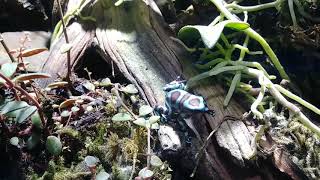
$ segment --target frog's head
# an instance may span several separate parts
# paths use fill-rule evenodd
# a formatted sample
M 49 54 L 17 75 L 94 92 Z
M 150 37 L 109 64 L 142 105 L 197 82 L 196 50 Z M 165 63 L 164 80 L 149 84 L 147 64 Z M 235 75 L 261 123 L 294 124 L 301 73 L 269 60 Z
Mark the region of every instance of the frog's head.
M 164 86 L 163 90 L 167 92 L 172 91 L 170 90 L 180 89 L 184 90 L 186 86 L 185 84 L 186 80 L 175 80 L 169 83 Z

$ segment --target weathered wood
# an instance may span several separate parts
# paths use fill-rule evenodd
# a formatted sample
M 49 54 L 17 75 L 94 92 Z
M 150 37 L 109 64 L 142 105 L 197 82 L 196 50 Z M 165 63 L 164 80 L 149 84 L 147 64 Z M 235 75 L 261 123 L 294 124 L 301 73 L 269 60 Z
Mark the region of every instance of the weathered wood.
M 71 52 L 72 67 L 75 67 L 83 53 L 90 45 L 94 45 L 99 51 L 103 58 L 111 65 L 115 65 L 115 68 L 119 71 L 130 81 L 137 86 L 142 97 L 152 106 L 163 103 L 164 99 L 164 94 L 162 90 L 163 85 L 173 80 L 178 76 L 182 76 L 188 78 L 198 73 L 191 65 L 191 59 L 182 46 L 171 38 L 173 35 L 164 21 L 159 10 L 152 0 L 139 1 L 126 1 L 118 7 L 114 6 L 111 1 L 97 1 L 87 12 L 96 19 L 96 25 L 83 24 L 81 26 L 77 20 L 68 26 L 68 32 L 70 41 L 73 45 Z M 228 107 L 223 107 L 224 92 L 220 85 L 208 82 L 200 84 L 194 90 L 206 98 L 210 109 L 214 109 L 217 112 L 215 117 L 207 115 L 193 119 L 194 124 L 204 140 L 211 129 L 204 128 L 208 124 L 212 130 L 227 116 L 241 119 L 244 109 L 232 99 Z M 207 149 L 208 153 L 200 164 L 198 175 L 198 179 L 245 179 L 247 175 L 260 177 L 258 173 L 253 171 L 247 174 L 237 171 L 236 165 L 231 169 L 226 156 L 220 156 L 218 151 L 219 149 L 216 143 L 210 143 Z M 248 158 L 248 154 L 253 150 L 250 147 L 250 135 L 241 121 L 236 122 L 230 121 L 223 125 L 216 136 L 220 145 L 225 148 L 228 153 L 232 146 L 231 157 L 236 155 L 236 163 L 244 166 L 244 159 Z M 60 47 L 66 42 L 62 36 L 52 48 L 51 53 L 47 61 L 41 70 L 52 74 L 53 78 L 48 81 L 41 81 L 43 87 L 58 76 L 56 74 L 65 75 L 67 71 L 66 59 L 66 55 L 59 52 Z M 182 167 L 195 159 L 193 157 L 187 157 L 190 161 L 183 159 L 177 160 Z M 193 144 L 191 156 L 193 156 L 200 147 L 202 142 Z M 72 9 L 69 2 L 68 9 Z M 241 140 L 240 136 L 245 138 Z M 78 1 L 71 1 L 74 3 Z

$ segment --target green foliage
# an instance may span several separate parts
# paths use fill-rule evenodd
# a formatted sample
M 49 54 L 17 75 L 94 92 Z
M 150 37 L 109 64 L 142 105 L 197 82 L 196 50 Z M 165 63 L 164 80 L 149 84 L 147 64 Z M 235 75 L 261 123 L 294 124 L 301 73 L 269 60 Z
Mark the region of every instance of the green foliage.
M 48 136 L 47 138 L 46 145 L 46 149 L 47 149 L 50 154 L 51 152 L 51 154 L 56 156 L 60 154 L 62 150 L 62 144 L 59 138 L 58 138 L 54 136 Z
M 130 84 L 120 89 L 122 91 L 125 93 L 130 94 L 137 94 L 138 92 L 137 88 L 132 84 Z
M 284 140 L 285 143 L 306 145 L 304 142 L 309 141 L 312 147 L 308 146 L 307 158 L 303 160 L 309 165 L 307 170 L 303 165 L 303 171 L 311 171 L 314 163 L 312 160 L 316 155 L 314 149 L 318 149 L 314 143 L 320 136 L 320 128 L 311 122 L 308 117 L 304 115 L 300 107 L 285 98 L 289 98 L 320 115 L 320 110 L 316 107 L 291 92 L 280 85 L 275 83 L 280 81 L 273 82 L 276 76 L 270 75 L 260 63 L 252 61 L 252 59 L 258 59 L 254 56 L 265 53 L 274 66 L 268 66 L 268 70 L 272 68 L 277 70 L 281 78 L 289 80 L 288 76 L 281 65 L 279 60 L 265 39 L 258 33 L 249 26 L 245 27 L 246 22 L 249 18 L 247 14 L 253 12 L 273 7 L 278 8 L 280 2 L 288 3 L 289 11 L 294 28 L 297 28 L 300 21 L 297 20 L 296 11 L 305 19 L 317 21 L 318 17 L 314 17 L 310 18 L 308 14 L 303 11 L 300 0 L 276 0 L 272 2 L 253 6 L 242 6 L 238 4 L 242 1 L 236 1 L 229 3 L 222 1 L 210 0 L 217 8 L 221 14 L 213 20 L 211 24 L 207 26 L 186 26 L 181 29 L 178 34 L 179 38 L 188 45 L 187 50 L 195 54 L 200 54 L 199 61 L 195 62 L 195 66 L 199 68 L 201 73 L 191 78 L 188 82 L 187 87 L 190 88 L 201 80 L 214 76 L 218 79 L 223 80 L 223 84 L 229 84 L 229 89 L 223 105 L 227 106 L 234 92 L 237 91 L 245 94 L 247 98 L 251 101 L 250 111 L 256 119 L 270 120 L 268 113 L 265 109 L 269 104 L 276 104 L 275 109 L 279 109 L 283 112 L 289 111 L 290 116 L 284 117 L 282 124 L 287 124 L 292 122 L 292 117 L 300 123 L 293 128 L 283 129 L 285 127 L 278 127 L 270 132 L 281 130 L 278 138 L 290 134 L 292 140 Z M 218 25 L 227 21 L 239 22 L 240 33 L 230 33 L 230 31 L 224 31 L 224 25 Z M 263 125 L 263 130 L 254 139 L 260 139 L 267 128 Z M 244 13 L 244 21 L 235 17 L 237 13 Z M 305 129 L 303 133 L 294 132 L 298 126 L 302 129 Z M 257 50 L 256 44 L 257 42 L 261 45 L 264 51 Z M 253 93 L 254 89 L 258 89 L 258 93 Z M 283 147 L 283 142 L 279 142 L 279 146 Z M 203 41 L 204 46 L 197 41 Z M 264 66 L 269 63 L 263 63 Z M 299 141 L 293 143 L 290 141 Z M 242 35 L 245 34 L 245 39 Z M 282 134 L 284 130 L 286 133 Z M 306 137 L 309 136 L 308 141 Z M 305 148 L 301 147 L 295 149 Z
M 226 20 L 212 26 L 211 25 L 207 26 L 193 25 L 195 26 L 185 26 L 179 30 L 178 35 L 179 38 L 188 44 L 191 44 L 197 41 L 200 37 L 207 48 L 213 48 L 218 41 L 225 27 L 240 31 L 244 30 L 248 28 L 249 28 L 249 24 L 244 22 L 238 21 Z
M 112 117 L 112 121 L 118 122 L 121 121 L 128 121 L 132 120 L 132 118 L 130 114 L 126 113 L 118 113 Z
M 153 108 L 148 105 L 142 105 L 139 109 L 139 115 L 140 117 L 145 116 L 153 112 Z
M 10 140 L 10 144 L 14 146 L 18 146 L 19 142 L 19 138 L 17 137 L 12 137 Z
M 96 180 L 106 180 L 110 179 L 110 174 L 109 174 L 104 171 L 100 171 L 96 176 Z
M 15 74 L 18 66 L 18 63 L 5 63 L 2 65 L 1 66 L 0 72 L 7 77 L 10 78 L 14 75 L 14 72 Z

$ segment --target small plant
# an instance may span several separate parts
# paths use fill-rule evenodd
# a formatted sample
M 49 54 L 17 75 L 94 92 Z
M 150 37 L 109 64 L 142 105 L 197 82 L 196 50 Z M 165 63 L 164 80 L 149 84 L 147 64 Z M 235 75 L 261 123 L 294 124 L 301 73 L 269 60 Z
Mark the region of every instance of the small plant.
M 2 100 L 0 104 L 1 133 L 2 137 L 10 139 L 9 141 L 11 145 L 21 149 L 25 147 L 29 150 L 33 150 L 42 140 L 46 141 L 46 147 L 49 153 L 55 156 L 59 155 L 62 149 L 62 145 L 59 138 L 50 135 L 46 118 L 42 107 L 40 94 L 42 94 L 33 84 L 33 80 L 41 78 L 47 78 L 52 77 L 48 74 L 44 73 L 28 73 L 26 66 L 23 60 L 23 57 L 27 57 L 35 55 L 42 52 L 47 49 L 43 48 L 26 49 L 24 44 L 28 39 L 27 35 L 21 42 L 21 47 L 14 51 L 7 50 L 9 57 L 11 57 L 11 53 L 18 52 L 18 59 L 17 63 L 13 58 L 13 62 L 2 64 L 0 70 L 0 76 L 2 95 L 1 93 Z
M 286 99 L 291 99 L 319 115 L 320 115 L 320 110 L 316 107 L 295 95 L 280 85 L 275 83 L 276 76 L 269 74 L 260 63 L 247 60 L 255 58 L 254 56 L 263 54 L 263 51 L 251 49 L 250 41 L 255 41 L 259 43 L 267 55 L 273 66 L 278 72 L 281 78 L 288 81 L 289 77 L 281 65 L 277 57 L 265 39 L 252 29 L 247 22 L 248 18 L 248 13 L 258 11 L 272 7 L 279 7 L 280 3 L 288 2 L 293 25 L 297 26 L 293 5 L 293 1 L 300 14 L 305 17 L 298 0 L 277 0 L 273 2 L 254 6 L 239 6 L 237 0 L 229 4 L 223 1 L 214 0 L 210 0 L 217 8 L 221 14 L 213 20 L 208 26 L 185 26 L 179 31 L 178 35 L 181 40 L 189 46 L 192 45 L 196 47 L 185 47 L 189 52 L 200 54 L 199 60 L 193 64 L 202 72 L 200 74 L 193 77 L 186 83 L 189 89 L 201 80 L 212 76 L 216 76 L 226 82 L 230 86 L 223 105 L 227 106 L 234 92 L 237 91 L 243 93 L 251 102 L 251 112 L 256 119 L 267 119 L 265 107 L 270 104 L 280 104 L 282 109 L 289 111 L 290 117 L 288 121 L 293 118 L 316 136 L 320 138 L 320 128 L 314 124 L 306 117 L 298 106 Z M 268 122 L 257 135 L 255 139 L 257 144 L 264 132 L 269 127 Z M 240 20 L 235 14 L 244 13 L 244 19 Z M 223 31 L 227 28 L 238 31 L 236 34 L 231 31 Z M 203 44 L 197 42 L 200 38 Z M 245 34 L 245 38 L 241 34 Z
M 134 114 L 125 104 L 121 101 L 122 106 L 127 110 L 127 114 L 123 112 L 115 114 L 112 118 L 112 121 L 117 122 L 124 122 L 129 121 L 136 125 L 143 127 L 147 129 L 147 153 L 146 151 L 147 157 L 147 165 L 146 169 L 150 169 L 151 144 L 151 133 L 150 129 L 157 129 L 159 125 L 156 123 L 160 120 L 160 116 L 156 116 L 152 115 L 153 111 L 153 108 L 148 105 L 142 105 L 139 109 L 139 115 Z M 133 94 L 138 92 L 133 85 L 129 85 L 121 89 L 123 93 Z M 130 178 L 131 180 L 133 177 L 135 168 L 137 153 L 137 151 L 132 151 L 136 153 L 132 153 L 133 159 L 133 163 L 132 172 Z M 113 91 L 117 96 L 119 99 L 120 97 L 118 89 L 120 89 L 118 85 L 116 85 Z M 145 172 L 153 172 L 149 170 Z M 126 144 L 127 145 L 128 145 L 129 140 Z M 129 146 L 126 146 L 127 147 L 129 148 Z
M 228 9 L 229 6 L 224 1 L 211 1 L 214 3 L 221 13 L 209 26 L 185 26 L 179 31 L 178 36 L 187 43 L 194 42 L 200 37 L 206 48 L 198 48 L 202 53 L 199 62 L 195 65 L 202 70 L 209 70 L 198 75 L 192 78 L 188 81 L 187 87 L 190 87 L 200 80 L 205 78 L 227 72 L 234 74 L 228 93 L 223 104 L 226 106 L 230 100 L 231 97 L 237 86 L 240 91 L 247 92 L 251 90 L 251 85 L 241 81 L 241 77 L 245 74 L 245 78 L 252 78 L 256 79 L 260 87 L 260 92 L 256 98 L 249 95 L 250 99 L 254 100 L 251 106 L 251 111 L 257 118 L 261 119 L 263 118 L 262 113 L 264 110 L 262 103 L 266 90 L 275 98 L 275 100 L 291 111 L 294 115 L 298 116 L 301 122 L 315 133 L 320 136 L 320 128 L 313 124 L 300 110 L 297 106 L 286 100 L 283 96 L 284 95 L 296 101 L 318 114 L 320 114 L 320 110 L 292 93 L 271 81 L 277 77 L 269 75 L 259 62 L 254 62 L 244 61 L 246 55 L 252 55 L 252 56 L 263 53 L 260 51 L 252 51 L 247 48 L 250 39 L 253 39 L 260 43 L 278 71 L 281 77 L 285 79 L 289 79 L 278 59 L 268 44 L 259 34 L 249 27 L 246 14 L 244 21 L 238 20 L 233 12 L 233 8 Z M 232 43 L 232 35 L 230 38 L 222 32 L 225 27 L 240 31 L 246 34 L 246 37 L 242 45 L 234 43 Z M 233 54 L 237 48 L 240 52 L 238 58 L 234 59 L 235 55 Z M 217 49 L 213 53 L 212 49 Z M 256 110 L 258 106 L 260 110 Z M 223 20 L 226 18 L 230 20 Z

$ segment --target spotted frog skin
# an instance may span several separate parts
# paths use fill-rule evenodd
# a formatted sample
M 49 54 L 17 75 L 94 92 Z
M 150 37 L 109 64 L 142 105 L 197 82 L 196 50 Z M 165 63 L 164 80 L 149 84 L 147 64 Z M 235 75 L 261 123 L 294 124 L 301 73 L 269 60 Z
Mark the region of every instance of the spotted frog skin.
M 175 80 L 165 86 L 163 90 L 166 92 L 165 101 L 165 106 L 157 106 L 155 109 L 161 114 L 165 115 L 166 118 L 170 118 L 173 114 L 178 113 L 181 115 L 186 115 L 190 114 L 194 112 L 208 112 L 209 110 L 203 97 L 202 96 L 198 96 L 190 93 L 185 90 L 186 88 L 185 81 L 181 81 Z

